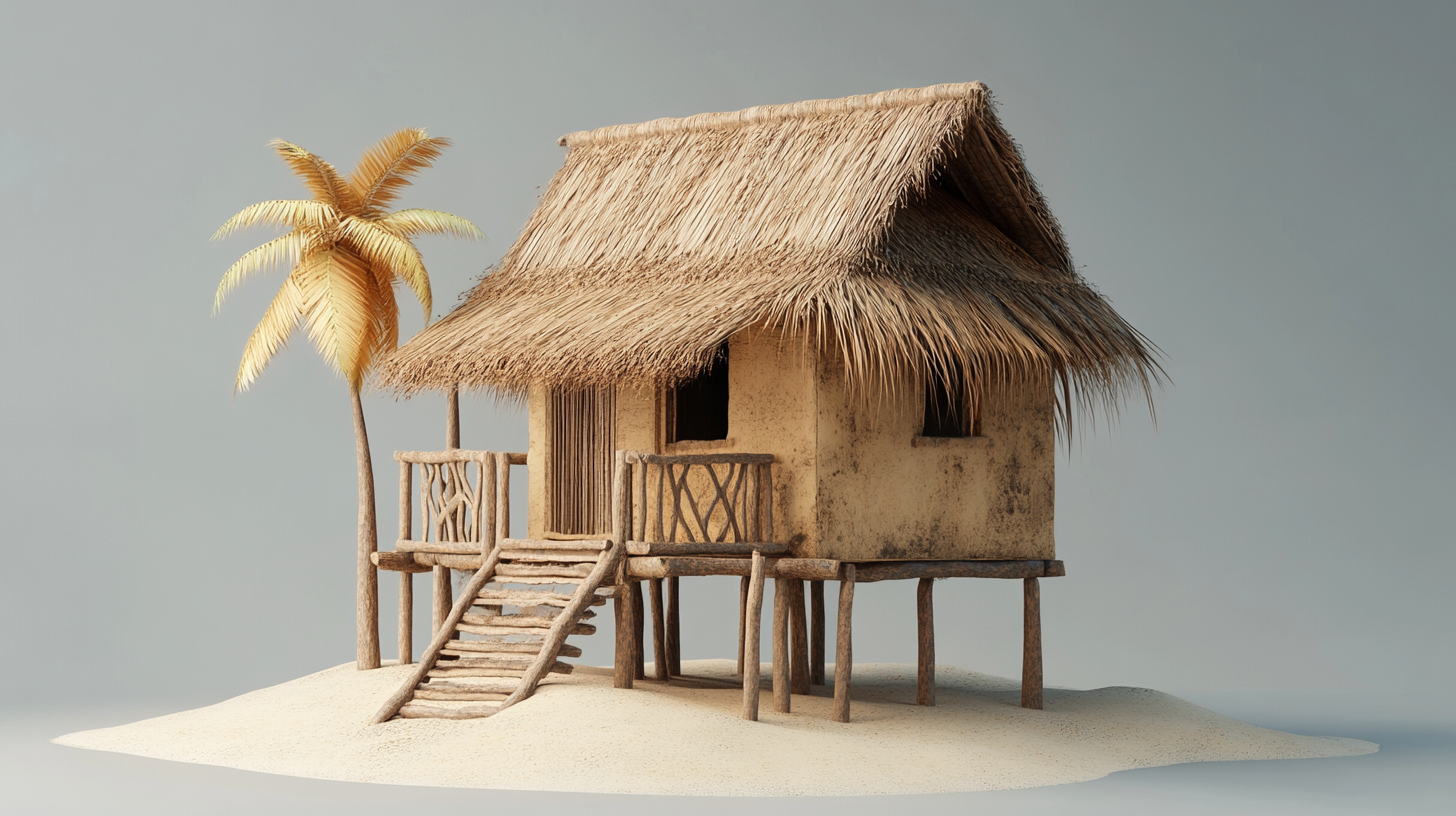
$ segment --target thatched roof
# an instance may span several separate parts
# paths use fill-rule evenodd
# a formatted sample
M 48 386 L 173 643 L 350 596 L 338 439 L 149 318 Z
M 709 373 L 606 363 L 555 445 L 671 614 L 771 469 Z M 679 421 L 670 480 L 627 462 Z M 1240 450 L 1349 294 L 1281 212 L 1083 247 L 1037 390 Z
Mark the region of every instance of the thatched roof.
M 460 385 L 518 393 L 532 382 L 580 386 L 676 382 L 701 370 L 724 338 L 754 324 L 776 326 L 842 353 L 855 386 L 868 394 L 953 359 L 980 381 L 1039 379 L 1060 384 L 1064 410 L 1076 392 L 1113 408 L 1129 388 L 1145 394 L 1161 374 L 1145 340 L 1075 273 L 1061 232 L 980 83 L 967 83 L 661 120 L 570 134 L 560 140 L 570 151 L 519 238 L 497 268 L 485 275 L 463 304 L 382 363 L 381 384 L 404 393 Z

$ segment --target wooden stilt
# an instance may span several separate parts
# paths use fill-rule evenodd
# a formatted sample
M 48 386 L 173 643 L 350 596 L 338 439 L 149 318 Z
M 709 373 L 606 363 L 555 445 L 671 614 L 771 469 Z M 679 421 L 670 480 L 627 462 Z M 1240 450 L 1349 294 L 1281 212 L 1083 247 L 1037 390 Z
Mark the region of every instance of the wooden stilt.
M 635 676 L 635 656 L 633 646 L 633 632 L 635 628 L 628 582 L 619 581 L 617 594 L 613 600 L 615 616 L 614 683 L 615 688 L 632 689 Z
M 1043 709 L 1043 671 L 1042 662 L 1039 582 L 1037 578 L 1025 578 L 1024 583 L 1024 625 L 1023 670 L 1021 694 L 1021 705 L 1025 708 L 1039 710 Z
M 788 636 L 790 604 L 788 584 L 791 579 L 775 578 L 774 583 L 774 597 L 772 637 L 772 669 L 775 712 L 787 713 L 791 710 L 790 691 L 790 662 Z
M 669 666 L 667 652 L 663 602 L 663 579 L 657 578 L 648 580 L 652 620 L 654 655 L 654 679 L 664 681 L 669 680 Z
M 745 654 L 746 620 L 751 577 L 746 575 L 740 582 L 739 615 L 737 660 L 737 672 L 740 676 L 744 674 L 745 666 Z
M 681 665 L 680 609 L 679 605 L 680 593 L 680 585 L 678 575 L 667 578 L 666 649 L 669 676 L 678 676 L 682 674 Z
M 403 665 L 411 664 L 413 660 L 412 650 L 413 572 L 400 571 L 400 593 L 398 623 L 398 641 L 399 663 Z
M 398 643 L 399 659 L 401 664 L 409 664 L 413 662 L 412 646 L 413 606 L 413 572 L 400 571 L 400 592 L 398 622 Z M 400 466 L 399 539 L 404 540 L 410 539 L 412 530 L 412 487 L 413 463 L 401 461 Z
M 811 685 L 825 685 L 825 624 L 824 581 L 812 579 L 809 583 L 810 595 L 810 656 L 809 681 Z
M 792 580 L 789 584 L 791 627 L 791 691 L 796 694 L 806 695 L 810 693 L 809 652 L 809 640 L 807 626 L 804 580 Z
M 917 601 L 918 655 L 917 691 L 916 704 L 924 706 L 935 706 L 935 653 L 933 611 L 933 579 L 922 577 L 918 582 L 916 597 Z
M 449 567 L 435 566 L 433 570 L 433 585 L 432 634 L 438 631 L 448 616 L 453 605 L 453 590 L 451 584 L 451 576 Z
M 631 581 L 629 586 L 633 611 L 633 641 L 634 679 L 645 679 L 645 617 L 644 600 L 641 581 Z
M 833 720 L 844 723 L 850 722 L 850 692 L 852 668 L 852 609 L 856 569 L 854 564 L 844 564 L 844 573 L 839 592 L 839 605 L 837 619 L 836 664 L 834 692 Z
M 744 679 L 742 715 L 744 719 L 756 721 L 758 717 L 761 679 L 760 647 L 761 613 L 765 565 L 765 560 L 760 552 L 754 551 L 746 601 L 746 620 L 744 628 L 741 673 Z

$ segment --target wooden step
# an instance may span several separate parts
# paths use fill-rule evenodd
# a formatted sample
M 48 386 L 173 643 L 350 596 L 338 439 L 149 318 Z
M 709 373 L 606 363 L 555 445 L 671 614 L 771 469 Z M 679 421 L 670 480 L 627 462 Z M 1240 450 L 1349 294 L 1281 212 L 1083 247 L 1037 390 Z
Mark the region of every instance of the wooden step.
M 525 672 L 524 668 L 452 668 L 447 661 L 436 662 L 436 667 L 431 669 L 426 676 L 430 678 L 461 678 L 470 677 L 507 679 L 520 677 Z M 565 666 L 569 664 L 561 664 Z
M 510 660 L 498 658 L 467 658 L 463 657 L 451 660 L 440 660 L 435 664 L 437 669 L 487 669 L 498 670 L 500 674 L 479 676 L 521 676 L 535 661 L 535 655 L 526 660 Z M 575 666 L 557 660 L 547 672 L 558 674 L 571 674 Z
M 477 624 L 461 623 L 456 626 L 459 632 L 489 636 L 494 635 L 521 635 L 543 637 L 546 632 L 545 628 L 533 626 L 502 625 L 496 624 L 485 625 Z M 575 634 L 590 635 L 596 633 L 596 627 L 591 624 L 578 623 L 573 625 L 567 630 L 567 634 Z M 478 616 L 490 620 L 500 620 L 501 618 L 490 616 Z
M 569 604 L 573 596 L 570 594 L 552 592 L 541 590 L 488 589 L 478 594 L 476 605 L 497 605 L 506 604 L 520 606 L 549 606 L 564 607 Z M 606 597 L 597 597 L 592 600 L 592 606 L 605 604 Z
M 536 585 L 580 585 L 585 579 L 580 577 L 557 574 L 555 575 L 529 576 L 502 576 L 496 579 L 501 583 Z
M 549 576 L 558 576 L 579 579 L 584 578 L 590 575 L 593 564 L 580 564 L 574 565 L 566 564 L 543 566 L 524 565 L 501 563 L 495 569 L 496 580 L 507 584 L 511 578 L 518 577 Z
M 554 562 L 595 564 L 601 554 L 600 551 L 586 550 L 523 550 L 502 550 L 502 564 L 509 564 L 523 562 Z
M 547 628 L 554 624 L 557 616 L 539 616 L 522 613 L 489 615 L 466 613 L 462 618 L 462 622 L 477 625 L 500 625 Z M 588 610 L 581 614 L 578 619 L 589 619 L 595 617 L 595 613 Z
M 610 543 L 610 539 L 583 539 L 561 540 L 531 539 L 504 539 L 501 544 L 503 555 L 508 551 L 515 550 L 584 550 L 601 551 L 606 549 Z
M 416 685 L 416 690 L 428 688 L 453 688 L 473 691 L 510 693 L 516 689 L 518 684 L 514 679 L 501 677 L 493 675 L 479 675 L 473 676 L 481 679 L 464 682 L 452 682 L 448 680 L 459 681 L 473 675 L 458 674 L 441 683 L 442 678 L 429 678 Z
M 508 692 L 466 690 L 453 688 L 438 688 L 426 687 L 415 690 L 414 699 L 421 700 L 462 701 L 476 701 L 503 700 L 509 696 Z
M 533 655 L 539 652 L 541 642 L 537 640 L 527 642 L 513 641 L 492 638 L 484 640 L 450 640 L 442 651 L 442 654 L 518 653 L 528 653 Z M 582 653 L 579 647 L 563 644 L 558 653 L 560 657 L 580 657 Z
M 500 710 L 498 704 L 482 703 L 470 706 L 452 707 L 414 703 L 406 703 L 400 709 L 396 717 L 403 718 L 474 719 L 491 716 Z

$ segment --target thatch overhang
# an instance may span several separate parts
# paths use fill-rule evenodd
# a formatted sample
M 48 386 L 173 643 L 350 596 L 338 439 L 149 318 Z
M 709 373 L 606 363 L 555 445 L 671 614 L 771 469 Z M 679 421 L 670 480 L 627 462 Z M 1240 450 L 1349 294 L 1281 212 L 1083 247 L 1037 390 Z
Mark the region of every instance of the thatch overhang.
M 842 354 L 853 385 L 868 395 L 953 361 L 978 382 L 1037 380 L 1057 384 L 1065 420 L 1075 397 L 1113 409 L 1130 390 L 1147 395 L 1161 376 L 1151 345 L 1075 272 L 1062 234 L 981 83 L 965 83 L 653 121 L 570 134 L 559 141 L 570 150 L 517 242 L 458 307 L 381 363 L 380 384 L 403 393 L 460 386 L 518 394 L 534 383 L 572 387 L 677 383 L 704 368 L 723 339 L 752 325 L 771 325 Z

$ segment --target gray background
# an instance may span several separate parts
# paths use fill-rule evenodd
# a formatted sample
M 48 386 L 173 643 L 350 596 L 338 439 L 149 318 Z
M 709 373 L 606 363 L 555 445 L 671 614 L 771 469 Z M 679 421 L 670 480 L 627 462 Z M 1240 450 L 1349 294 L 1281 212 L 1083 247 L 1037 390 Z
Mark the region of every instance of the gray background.
M 230 393 L 240 349 L 282 278 L 251 281 L 210 317 L 213 290 L 226 266 L 272 232 L 208 243 L 214 229 L 245 204 L 305 194 L 265 142 L 285 137 L 348 169 L 369 144 L 401 126 L 424 126 L 456 144 L 400 201 L 473 219 L 489 243 L 421 239 L 440 313 L 508 248 L 562 158 L 558 135 L 604 125 L 978 78 L 991 86 L 1087 277 L 1163 350 L 1174 385 L 1158 395 L 1158 423 L 1131 405 L 1116 427 L 1088 427 L 1059 458 L 1057 540 L 1069 577 L 1043 582 L 1046 675 L 1053 686 L 1153 686 L 1270 724 L 1386 739 L 1382 759 L 1272 764 L 1265 787 L 1231 770 L 1142 771 L 1068 789 L 1104 792 L 1110 807 L 1194 794 L 1206 779 L 1231 808 L 1323 796 L 1342 807 L 1361 800 L 1331 793 L 1330 778 L 1400 791 L 1411 810 L 1456 799 L 1426 776 L 1370 772 L 1453 755 L 1452 537 L 1447 522 L 1455 438 L 1450 232 L 1456 208 L 1454 11 L 1449 3 L 1367 4 L 581 4 L 0 4 L 0 451 L 0 516 L 8 558 L 0 601 L 0 704 L 12 753 L 48 770 L 25 773 L 36 811 L 82 806 L 62 780 L 83 772 L 125 803 L 131 781 L 146 777 L 150 811 L 251 789 L 272 807 L 326 796 L 374 802 L 383 788 L 306 782 L 89 755 L 30 740 L 221 699 L 353 659 L 354 461 L 346 389 L 300 335 L 247 394 Z M 1013 581 L 938 584 L 939 660 L 1012 677 L 1019 671 L 1019 589 Z M 384 531 L 394 529 L 395 450 L 441 446 L 443 401 L 367 396 Z M 856 658 L 867 661 L 913 661 L 913 588 L 871 585 L 857 596 Z M 733 581 L 697 580 L 685 611 L 685 658 L 731 654 Z M 479 396 L 462 406 L 465 447 L 524 450 L 524 415 Z M 608 663 L 607 637 L 582 638 L 587 662 Z M 393 581 L 385 581 L 383 641 L 391 652 Z M 1004 801 L 1056 809 L 1060 793 Z M 405 308 L 405 336 L 420 328 L 419 309 Z M 935 798 L 949 808 L 1001 798 Z

